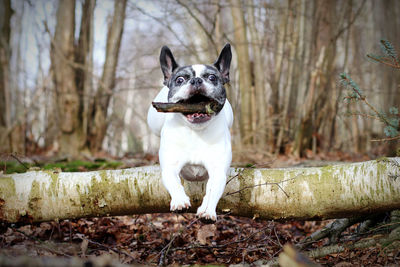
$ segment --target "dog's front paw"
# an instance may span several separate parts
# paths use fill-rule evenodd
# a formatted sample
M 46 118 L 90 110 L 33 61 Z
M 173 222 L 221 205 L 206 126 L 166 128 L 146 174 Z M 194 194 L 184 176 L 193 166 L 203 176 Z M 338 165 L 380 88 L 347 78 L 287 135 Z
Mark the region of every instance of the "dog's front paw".
M 197 211 L 197 212 L 196 216 L 200 218 L 202 220 L 206 222 L 215 222 L 217 219 L 217 215 L 215 210 L 211 210 L 203 207 L 204 206 L 200 206 Z
M 189 197 L 187 195 L 184 195 L 180 196 L 176 196 L 171 198 L 170 207 L 170 211 L 182 211 L 189 208 L 191 206 Z

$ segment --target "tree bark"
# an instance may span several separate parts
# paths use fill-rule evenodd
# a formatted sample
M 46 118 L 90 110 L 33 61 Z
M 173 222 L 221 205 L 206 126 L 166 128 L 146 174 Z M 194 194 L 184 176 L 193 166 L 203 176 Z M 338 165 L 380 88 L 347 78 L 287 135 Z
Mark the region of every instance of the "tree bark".
M 263 44 L 261 42 L 259 33 L 256 28 L 255 9 L 254 7 L 255 5 L 254 1 L 251 1 L 248 10 L 248 24 L 250 35 L 252 41 L 251 46 L 253 52 L 254 76 L 254 84 L 256 100 L 253 104 L 254 108 L 258 107 L 255 115 L 253 111 L 254 116 L 253 121 L 258 127 L 253 127 L 254 131 L 258 130 L 255 137 L 255 143 L 264 150 L 266 144 L 267 130 L 267 125 L 266 121 L 267 119 L 266 112 L 268 107 L 264 104 L 268 101 L 266 100 L 264 78 L 266 74 L 264 70 L 263 61 L 261 50 Z
M 324 118 L 329 116 L 331 106 L 327 104 L 332 95 L 332 77 L 328 74 L 333 72 L 336 49 L 337 38 L 335 39 L 336 26 L 333 22 L 337 19 L 335 15 L 337 2 L 333 1 L 326 1 L 323 5 L 320 1 L 315 1 L 316 6 L 315 15 L 313 28 L 315 32 L 316 40 L 313 49 L 314 50 L 311 56 L 314 60 L 315 68 L 311 72 L 310 82 L 304 105 L 300 110 L 304 110 L 302 114 L 295 133 L 294 147 L 292 153 L 296 156 L 302 156 L 306 149 L 312 149 L 316 153 L 316 137 L 320 132 L 321 125 Z
M 252 128 L 251 107 L 252 106 L 251 99 L 251 70 L 249 56 L 249 48 L 246 30 L 246 24 L 244 18 L 244 11 L 240 0 L 231 0 L 231 10 L 234 27 L 234 36 L 236 53 L 237 53 L 239 77 L 240 103 L 240 110 L 239 119 L 240 123 L 241 143 L 245 145 L 251 143 Z
M 75 61 L 83 67 L 76 68 L 76 82 L 79 94 L 80 94 L 80 117 L 82 132 L 81 147 L 87 148 L 87 136 L 91 111 L 93 107 L 93 101 L 92 97 L 93 93 L 93 57 L 94 35 L 94 9 L 96 4 L 96 0 L 85 0 L 82 6 L 82 16 L 78 44 L 75 50 Z
M 400 158 L 387 158 L 378 160 L 331 166 L 308 168 L 266 169 L 231 169 L 224 195 L 219 202 L 218 211 L 229 211 L 231 214 L 250 217 L 257 216 L 264 219 L 305 219 L 310 220 L 317 219 L 340 218 L 386 211 L 400 208 Z M 32 171 L 21 174 L 0 175 L 0 220 L 4 222 L 30 222 L 98 216 L 122 215 L 161 212 L 168 212 L 170 198 L 161 181 L 161 175 L 159 166 L 151 166 L 121 170 L 105 170 L 89 172 L 66 173 L 51 171 Z M 205 182 L 193 182 L 183 181 L 186 193 L 191 197 L 192 207 L 190 211 L 194 212 L 200 204 L 205 191 Z
M 294 95 L 298 96 L 297 95 L 298 87 L 293 85 L 294 80 L 296 80 L 295 70 L 298 63 L 296 59 L 296 51 L 298 48 L 298 42 L 299 36 L 298 29 L 299 23 L 297 23 L 296 15 L 294 11 L 295 4 L 294 1 L 289 1 L 288 6 L 287 14 L 288 18 L 288 33 L 291 37 L 288 43 L 289 55 L 288 59 L 287 74 L 287 78 L 284 83 L 283 89 L 283 103 L 280 116 L 280 125 L 276 143 L 276 149 L 275 153 L 277 154 L 280 152 L 281 148 L 283 142 L 284 134 L 289 127 L 290 110 L 292 109 L 293 103 L 290 103 L 291 99 L 295 98 Z
M 122 0 L 120 1 L 115 1 L 113 19 L 108 31 L 106 49 L 106 56 L 101 79 L 95 99 L 94 109 L 93 124 L 91 127 L 90 132 L 91 136 L 89 140 L 91 151 L 97 151 L 101 150 L 103 141 L 107 130 L 107 111 L 111 97 L 115 84 L 116 69 L 118 61 L 121 40 L 124 26 L 125 14 L 127 0 Z
M 13 11 L 11 7 L 11 0 L 1 0 L 0 3 L 0 152 L 11 152 L 11 140 L 7 129 L 11 126 L 11 114 L 10 73 L 10 61 L 11 51 L 10 44 L 11 22 L 11 18 Z
M 57 23 L 53 41 L 51 47 L 51 61 L 53 78 L 57 96 L 58 118 L 58 122 L 60 126 L 60 133 L 59 137 L 60 153 L 70 156 L 75 156 L 80 149 L 81 131 L 79 115 L 80 101 L 75 81 L 74 56 L 75 58 L 74 43 L 75 15 L 75 1 L 69 0 L 60 0 L 57 12 Z
M 274 59 L 273 64 L 274 68 L 271 79 L 270 78 L 271 94 L 269 100 L 269 104 L 271 108 L 268 115 L 271 117 L 272 122 L 269 124 L 270 128 L 268 134 L 268 143 L 271 148 L 272 146 L 272 151 L 279 152 L 279 148 L 276 148 L 276 141 L 279 130 L 273 125 L 279 125 L 281 120 L 279 116 L 281 112 L 281 108 L 280 101 L 282 94 L 280 91 L 282 79 L 284 56 L 286 48 L 287 50 L 286 44 L 287 34 L 289 26 L 288 1 L 284 1 L 284 5 L 280 5 L 281 1 L 277 1 L 279 5 L 283 11 L 280 15 L 280 20 L 277 26 L 275 38 Z

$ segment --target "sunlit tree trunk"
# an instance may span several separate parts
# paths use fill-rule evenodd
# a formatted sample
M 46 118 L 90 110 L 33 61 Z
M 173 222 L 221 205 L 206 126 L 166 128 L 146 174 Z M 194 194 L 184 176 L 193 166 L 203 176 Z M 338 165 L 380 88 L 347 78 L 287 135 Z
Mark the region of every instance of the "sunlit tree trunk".
M 11 0 L 1 0 L 0 3 L 0 152 L 11 152 L 11 137 L 8 131 L 11 126 L 11 102 L 10 95 L 11 97 L 10 88 L 10 61 L 11 51 L 10 42 L 11 22 L 11 18 L 13 11 L 11 7 Z
M 124 25 L 126 5 L 127 1 L 125 0 L 115 1 L 113 19 L 107 34 L 106 55 L 105 61 L 101 78 L 98 88 L 94 103 L 94 115 L 91 119 L 93 124 L 90 127 L 90 147 L 92 151 L 97 151 L 101 150 L 103 141 L 107 130 L 107 112 L 110 100 L 115 84 L 116 69 L 119 55 L 120 46 Z
M 251 1 L 249 6 L 248 13 L 248 24 L 251 40 L 251 45 L 253 53 L 253 61 L 254 69 L 253 67 L 254 77 L 254 84 L 256 100 L 253 104 L 253 106 L 257 107 L 255 115 L 253 112 L 253 123 L 257 124 L 257 127 L 254 127 L 253 131 L 257 131 L 255 134 L 255 142 L 260 148 L 264 149 L 266 144 L 267 131 L 266 127 L 267 121 L 266 115 L 268 106 L 267 106 L 265 94 L 264 83 L 265 72 L 263 64 L 263 59 L 261 53 L 261 47 L 262 45 L 259 34 L 256 27 L 255 14 L 256 9 L 254 8 L 255 2 Z
M 252 143 L 252 129 L 251 124 L 252 120 L 251 115 L 251 76 L 251 70 L 249 56 L 249 48 L 246 30 L 246 24 L 244 20 L 244 10 L 240 0 L 231 0 L 231 11 L 233 20 L 235 47 L 237 56 L 239 75 L 240 104 L 240 112 L 239 116 L 242 144 L 246 145 Z

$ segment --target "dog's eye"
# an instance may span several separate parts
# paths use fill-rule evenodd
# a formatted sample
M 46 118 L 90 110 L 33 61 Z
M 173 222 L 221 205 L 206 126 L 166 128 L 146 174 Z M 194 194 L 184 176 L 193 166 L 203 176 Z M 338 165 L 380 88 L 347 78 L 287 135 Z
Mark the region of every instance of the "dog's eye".
M 212 82 L 216 81 L 216 76 L 212 74 L 208 76 L 208 79 Z
M 176 81 L 176 84 L 180 85 L 181 84 L 186 80 L 181 76 L 180 76 L 178 77 L 177 77 L 175 81 Z

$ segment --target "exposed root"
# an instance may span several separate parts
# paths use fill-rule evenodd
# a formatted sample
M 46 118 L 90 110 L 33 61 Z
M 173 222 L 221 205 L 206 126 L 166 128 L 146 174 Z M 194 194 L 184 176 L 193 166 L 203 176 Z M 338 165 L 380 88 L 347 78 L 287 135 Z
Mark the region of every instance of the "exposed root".
M 337 242 L 342 232 L 350 226 L 356 223 L 361 221 L 362 219 L 358 217 L 354 218 L 352 218 L 338 219 L 330 223 L 322 229 L 318 231 L 315 232 L 306 238 L 299 244 L 296 246 L 300 249 L 302 249 L 308 246 L 314 242 L 318 241 L 324 238 L 329 238 L 329 244 Z
M 333 253 L 339 253 L 348 250 L 360 248 L 365 248 L 375 246 L 380 243 L 384 247 L 391 248 L 400 247 L 400 243 L 394 241 L 400 241 L 400 227 L 398 227 L 392 230 L 390 234 L 383 237 L 379 236 L 375 236 L 370 238 L 366 238 L 358 241 L 354 243 L 344 244 L 339 245 L 339 244 L 318 248 L 308 252 L 307 255 L 312 258 L 320 258 Z
M 382 237 L 382 235 L 375 235 L 375 236 L 362 239 L 356 242 L 352 242 L 341 244 L 335 244 L 314 249 L 310 251 L 302 253 L 308 257 L 315 259 L 324 257 L 330 254 L 339 253 L 349 250 L 365 248 L 371 247 L 375 246 L 379 244 L 385 249 L 392 250 L 400 250 L 400 227 L 397 223 L 397 228 L 393 229 L 389 234 Z M 278 258 L 275 258 L 267 262 L 263 261 L 257 262 L 261 264 L 266 264 L 270 266 L 278 266 Z M 313 265 L 299 265 L 299 259 L 297 259 L 296 265 L 290 265 L 293 266 L 315 266 Z M 297 252 L 293 257 L 293 252 L 288 253 L 290 254 L 292 258 L 297 255 L 302 255 Z M 280 260 L 282 252 L 279 256 L 279 265 L 281 260 L 281 258 Z M 310 261 L 308 264 L 312 264 Z M 284 253 L 289 254 L 285 251 Z M 287 256 L 282 257 L 288 257 Z

